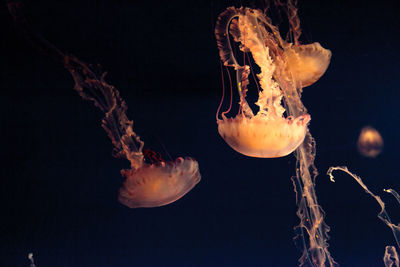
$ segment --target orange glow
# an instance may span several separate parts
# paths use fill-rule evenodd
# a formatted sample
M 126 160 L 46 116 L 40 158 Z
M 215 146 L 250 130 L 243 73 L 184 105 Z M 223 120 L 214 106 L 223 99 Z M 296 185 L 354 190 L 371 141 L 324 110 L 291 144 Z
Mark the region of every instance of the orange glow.
M 102 126 L 110 138 L 114 146 L 114 156 L 125 158 L 130 162 L 131 168 L 120 171 L 125 180 L 123 185 L 120 189 L 118 198 L 120 202 L 130 208 L 149 207 L 156 207 L 169 204 L 179 199 L 192 189 L 200 180 L 200 175 L 197 161 L 191 158 L 178 158 L 174 161 L 164 161 L 159 154 L 148 149 L 143 152 L 144 143 L 140 138 L 133 130 L 133 121 L 129 120 L 126 114 L 127 106 L 122 98 L 116 88 L 104 81 L 104 74 L 99 77 L 84 63 L 80 61 L 74 56 L 64 56 L 65 66 L 69 71 L 75 80 L 75 90 L 77 90 L 82 98 L 93 101 L 96 106 L 106 114 L 102 122 Z M 146 163 L 145 156 L 147 156 L 151 164 Z
M 229 118 L 225 115 L 230 112 L 232 105 L 232 93 L 229 108 L 219 114 L 224 100 L 225 89 L 216 115 L 219 133 L 226 143 L 238 152 L 248 156 L 267 158 L 282 157 L 295 151 L 296 159 L 296 174 L 292 179 L 295 189 L 298 208 L 297 214 L 300 220 L 299 225 L 295 227 L 296 235 L 294 239 L 302 251 L 302 255 L 299 260 L 301 266 L 327 266 L 334 267 L 338 266 L 329 252 L 327 243 L 329 227 L 324 223 L 324 212 L 318 204 L 315 189 L 315 178 L 317 171 L 314 165 L 315 151 L 315 142 L 308 128 L 310 117 L 301 100 L 301 94 L 303 87 L 313 84 L 324 74 L 330 62 L 331 52 L 317 43 L 306 45 L 301 45 L 298 39 L 301 34 L 300 22 L 295 5 L 297 1 L 288 0 L 285 4 L 278 0 L 273 2 L 278 8 L 282 7 L 288 18 L 289 26 L 288 38 L 284 39 L 280 36 L 278 27 L 272 24 L 272 19 L 267 16 L 269 6 L 262 11 L 243 7 L 239 8 L 230 7 L 220 14 L 217 21 L 215 31 L 219 53 L 222 63 L 226 66 L 232 92 L 232 81 L 228 67 L 234 69 L 236 73 L 236 84 L 239 96 L 239 112 L 235 117 Z M 254 104 L 258 106 L 258 112 L 254 113 L 246 98 L 248 90 L 250 72 L 257 86 L 258 92 L 258 99 Z M 237 47 L 243 54 L 243 60 L 239 63 L 240 57 L 234 51 Z M 252 66 L 251 58 L 259 68 L 258 74 Z
M 218 131 L 223 138 L 234 150 L 247 156 L 265 158 L 270 158 L 281 157 L 289 154 L 295 150 L 303 141 L 306 133 L 306 128 L 305 126 L 310 119 L 309 115 L 303 115 L 294 121 L 289 121 L 284 118 L 277 118 L 273 120 L 264 119 L 256 116 L 251 119 L 238 115 L 237 118 L 221 120 L 218 123 Z
M 218 131 L 223 139 L 236 151 L 245 155 L 253 157 L 272 158 L 285 156 L 291 153 L 304 141 L 307 131 L 307 127 L 310 117 L 304 108 L 299 114 L 289 116 L 284 106 L 288 106 L 289 102 L 296 101 L 296 87 L 300 89 L 304 86 L 310 85 L 318 80 L 326 70 L 330 62 L 331 52 L 323 47 L 318 43 L 307 45 L 301 45 L 297 42 L 291 43 L 282 39 L 276 26 L 272 25 L 270 19 L 261 11 L 248 8 L 237 8 L 230 7 L 218 17 L 215 32 L 221 59 L 224 65 L 235 69 L 237 86 L 240 98 L 240 110 L 236 117 L 228 119 L 225 115 L 229 110 L 221 113 L 222 119 L 218 118 L 221 105 L 218 109 L 217 114 Z M 240 44 L 240 50 L 245 53 L 250 53 L 256 64 L 260 69 L 260 73 L 256 74 L 259 85 L 258 99 L 255 104 L 259 107 L 259 111 L 255 114 L 246 99 L 247 89 L 251 67 L 251 63 L 244 61 L 243 65 L 239 64 L 233 52 L 230 38 L 235 42 Z M 296 15 L 290 19 L 298 19 Z
M 200 180 L 200 175 L 198 169 L 198 163 L 194 159 L 188 158 L 179 158 L 173 162 L 162 162 L 155 164 L 145 164 L 137 170 L 122 170 L 121 174 L 126 178 L 119 192 L 119 201 L 123 204 L 131 208 L 146 207 L 154 207 L 166 205 L 175 201 L 180 198 L 193 188 Z
M 317 81 L 325 72 L 330 62 L 331 54 L 329 50 L 325 49 L 318 43 L 311 44 L 294 46 L 291 48 L 286 50 L 285 53 L 287 64 L 288 71 L 293 74 L 293 78 L 298 82 L 298 86 L 305 87 L 310 85 Z
M 380 134 L 377 130 L 369 126 L 365 126 L 361 131 L 357 144 L 358 150 L 360 154 L 366 157 L 370 157 L 373 158 L 379 155 L 381 152 L 383 148 L 384 142 L 383 144 L 383 139 Z

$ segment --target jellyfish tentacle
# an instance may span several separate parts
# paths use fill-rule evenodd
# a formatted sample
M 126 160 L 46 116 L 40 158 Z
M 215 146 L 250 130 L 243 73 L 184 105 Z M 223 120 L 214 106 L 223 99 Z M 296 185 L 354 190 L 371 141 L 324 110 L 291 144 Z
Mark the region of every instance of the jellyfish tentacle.
M 42 52 L 49 55 L 58 61 L 63 62 L 65 55 L 61 51 L 48 41 L 40 35 L 33 30 L 25 16 L 24 9 L 24 2 L 20 0 L 6 0 L 7 6 L 9 12 L 12 17 L 15 24 L 19 30 L 23 35 L 30 43 L 33 46 Z
M 139 136 L 134 133 L 132 128 L 133 122 L 126 117 L 127 106 L 120 96 L 118 91 L 104 80 L 105 72 L 99 75 L 86 64 L 72 55 L 67 55 L 61 51 L 31 28 L 27 20 L 23 11 L 23 3 L 19 1 L 7 1 L 9 11 L 17 26 L 29 41 L 42 52 L 51 56 L 63 64 L 73 77 L 75 83 L 74 88 L 82 98 L 93 102 L 95 106 L 105 113 L 105 117 L 102 121 L 102 126 L 105 130 L 112 141 L 114 148 L 114 156 L 127 158 L 131 163 L 132 168 L 139 168 L 143 163 L 143 158 L 142 149 L 144 145 Z
M 256 78 L 256 76 L 253 69 L 250 59 L 249 55 L 247 52 L 245 53 L 249 62 L 249 64 L 252 76 L 257 88 L 257 92 L 260 93 L 260 88 Z
M 99 71 L 98 67 L 86 64 L 72 55 L 67 55 L 59 50 L 31 29 L 22 12 L 19 0 L 8 0 L 9 11 L 19 29 L 25 36 L 29 40 L 42 51 L 56 58 L 71 74 L 75 83 L 74 88 L 84 100 L 89 100 L 105 114 L 101 124 L 114 144 L 114 156 L 123 157 L 129 160 L 132 168 L 120 170 L 125 179 L 123 185 L 120 189 L 118 198 L 121 203 L 131 208 L 146 207 L 156 207 L 166 205 L 179 199 L 191 190 L 201 179 L 198 163 L 195 159 L 187 157 L 180 157 L 173 161 L 165 162 L 159 153 L 153 152 L 147 154 L 152 164 L 148 164 L 144 162 L 143 148 L 144 144 L 133 130 L 133 122 L 127 118 L 127 105 L 121 97 L 117 89 L 105 81 L 106 72 Z
M 222 64 L 220 61 L 221 74 L 222 88 L 222 94 L 221 99 L 216 112 L 216 119 L 218 122 L 219 118 L 219 113 L 223 103 L 225 96 L 225 87 L 223 71 Z M 231 102 L 232 100 L 232 95 L 231 93 L 230 100 Z M 232 88 L 231 89 L 232 91 Z
M 394 246 L 386 246 L 383 260 L 385 265 L 385 267 L 399 267 L 399 256 Z
M 356 181 L 364 190 L 364 191 L 375 199 L 379 205 L 381 209 L 377 215 L 379 219 L 380 219 L 391 229 L 397 244 L 397 245 L 400 250 L 400 224 L 396 225 L 392 223 L 390 218 L 385 208 L 385 204 L 379 196 L 371 192 L 368 188 L 363 182 L 360 176 L 357 175 L 348 170 L 349 169 L 345 166 L 339 166 L 333 167 L 333 166 L 328 169 L 327 174 L 329 176 L 330 180 L 334 182 L 334 180 L 333 171 L 338 170 L 342 171 L 346 173 L 356 180 Z
M 222 112 L 221 116 L 224 118 L 225 116 L 225 114 L 229 113 L 232 107 L 233 96 L 232 81 L 231 76 L 227 67 L 226 68 L 227 74 L 229 79 L 230 95 L 230 100 L 228 109 L 226 111 Z M 225 91 L 225 88 L 222 89 Z M 218 122 L 218 118 L 217 116 L 217 120 Z M 222 102 L 221 103 L 222 105 Z
M 245 116 L 250 117 L 254 116 L 252 111 L 249 105 L 246 100 L 247 89 L 249 72 L 249 67 L 246 65 L 243 66 L 239 65 L 234 55 L 229 35 L 232 34 L 235 42 L 239 42 L 240 34 L 237 29 L 237 24 L 234 19 L 238 17 L 243 12 L 243 8 L 237 9 L 233 7 L 229 7 L 218 17 L 215 29 L 215 34 L 220 57 L 225 66 L 234 67 L 236 74 L 236 78 L 238 90 L 240 98 L 240 102 L 239 102 L 241 110 Z M 241 45 L 241 50 L 244 49 Z
M 393 195 L 400 205 L 400 195 L 393 189 L 385 189 L 382 191 L 389 193 Z
M 247 91 L 248 91 L 247 87 L 249 83 L 249 79 L 248 78 L 250 71 L 249 66 L 245 65 L 246 66 L 239 66 L 235 68 L 236 70 L 236 76 L 238 83 L 238 89 L 240 98 L 239 102 L 240 108 L 240 113 L 244 115 L 246 117 L 251 118 L 255 115 L 254 114 L 248 103 L 246 99 Z
M 284 111 L 283 107 L 281 105 L 282 94 L 278 84 L 272 78 L 275 71 L 275 66 L 269 52 L 269 47 L 264 45 L 263 36 L 264 35 L 258 22 L 258 17 L 262 12 L 256 11 L 246 10 L 246 16 L 242 16 L 238 24 L 242 34 L 242 44 L 246 46 L 250 50 L 257 65 L 260 67 L 261 71 L 257 76 L 259 78 L 260 86 L 262 90 L 259 95 L 259 99 L 256 103 L 260 108 L 260 113 L 265 115 L 269 114 L 272 116 L 281 117 Z
M 347 166 L 337 166 L 335 167 L 333 166 L 328 169 L 327 174 L 331 182 L 336 182 L 333 175 L 333 171 L 339 170 L 346 173 L 356 180 L 356 181 L 364 190 L 368 194 L 374 198 L 378 203 L 381 209 L 378 214 L 378 218 L 384 222 L 392 231 L 394 237 L 398 247 L 400 250 L 400 224 L 396 225 L 392 223 L 390 218 L 385 208 L 385 204 L 380 197 L 371 192 L 368 188 L 363 182 L 361 177 L 355 174 L 348 170 Z M 399 266 L 399 257 L 395 247 L 393 246 L 386 246 L 384 255 L 383 260 L 386 267 Z M 385 189 L 382 191 L 392 194 L 400 204 L 400 196 L 395 190 L 391 189 Z
M 73 78 L 75 83 L 74 88 L 84 100 L 92 101 L 94 105 L 104 112 L 105 116 L 102 120 L 102 126 L 111 140 L 114 146 L 113 156 L 118 157 L 124 157 L 131 162 L 131 167 L 136 169 L 141 167 L 144 159 L 142 151 L 144 144 L 139 137 L 133 130 L 133 121 L 129 120 L 127 116 L 127 106 L 125 102 L 120 96 L 119 92 L 114 86 L 110 85 L 104 80 L 106 72 L 102 73 L 100 77 L 84 63 L 72 55 L 65 56 L 64 66 L 69 71 Z
M 142 166 L 144 160 L 142 151 L 144 144 L 133 130 L 133 121 L 129 120 L 127 116 L 127 106 L 125 102 L 120 96 L 119 92 L 114 86 L 110 85 L 104 80 L 106 73 L 102 73 L 100 77 L 84 63 L 74 56 L 70 55 L 65 57 L 64 65 L 73 77 L 75 84 L 74 88 L 83 99 L 92 101 L 97 107 L 105 113 L 105 116 L 102 120 L 102 128 L 106 131 L 114 146 L 114 157 L 124 157 L 131 162 L 131 167 L 136 169 Z
M 232 22 L 232 20 L 239 16 L 240 10 L 233 7 L 229 7 L 219 16 L 216 23 L 215 34 L 217 41 L 217 45 L 219 50 L 219 54 L 222 62 L 224 62 L 224 65 L 230 66 L 234 66 L 239 65 L 236 60 L 234 56 L 232 47 L 230 42 L 229 31 L 230 25 Z
M 306 266 L 307 262 L 311 260 L 316 266 L 326 266 L 334 267 L 338 266 L 328 250 L 329 245 L 327 241 L 329 238 L 328 233 L 331 229 L 324 221 L 325 214 L 321 207 L 318 203 L 314 187 L 314 183 L 317 172 L 313 162 L 314 162 L 315 151 L 315 142 L 310 133 L 308 132 L 304 141 L 296 150 L 297 166 L 296 176 L 291 180 L 294 180 L 298 208 L 297 214 L 300 220 L 300 224 L 294 228 L 301 231 L 295 236 L 295 240 L 304 239 L 303 229 L 307 232 L 309 239 L 309 248 L 307 248 L 304 240 L 297 243 L 302 251 L 303 252 L 302 256 L 299 260 L 301 266 Z M 313 173 L 313 178 L 310 172 L 311 170 Z
M 283 7 L 288 19 L 290 25 L 288 34 L 287 39 L 291 38 L 290 39 L 291 43 L 294 43 L 295 45 L 299 45 L 299 38 L 302 32 L 301 31 L 300 24 L 300 20 L 297 13 L 298 10 L 296 6 L 297 6 L 297 0 L 291 1 L 287 1 L 287 3 L 282 3 L 281 0 L 277 0 L 276 3 L 277 6 Z
M 306 266 L 310 261 L 317 266 L 338 266 L 328 250 L 329 245 L 328 243 L 330 227 L 324 221 L 325 214 L 318 202 L 315 190 L 315 180 L 318 172 L 314 164 L 316 149 L 315 141 L 308 129 L 307 129 L 303 143 L 298 146 L 295 153 L 297 161 L 296 176 L 293 178 L 296 192 L 298 209 L 297 214 L 300 220 L 300 224 L 294 229 L 300 229 L 300 233 L 294 238 L 302 240 L 299 244 L 303 254 L 299 261 L 301 266 Z M 278 30 L 269 26 L 271 22 L 266 18 L 264 24 L 268 25 L 273 34 L 272 37 L 267 36 L 266 42 L 272 42 L 276 48 L 272 49 L 274 58 L 277 68 L 274 77 L 279 85 L 281 86 L 287 115 L 297 119 L 300 124 L 310 119 L 306 109 L 301 100 L 301 83 L 298 83 L 291 73 L 286 71 L 287 65 L 292 63 L 287 58 L 286 53 L 293 50 L 293 44 L 285 42 L 280 36 Z M 298 20 L 297 11 L 292 11 L 293 17 L 287 13 L 291 32 L 302 33 L 293 25 L 299 25 L 299 22 L 291 22 L 294 19 Z M 305 241 L 304 230 L 308 233 L 308 249 Z M 288 1 L 288 9 L 295 7 L 292 1 Z M 294 35 L 294 38 L 298 40 L 298 36 Z M 330 52 L 328 52 L 330 60 Z

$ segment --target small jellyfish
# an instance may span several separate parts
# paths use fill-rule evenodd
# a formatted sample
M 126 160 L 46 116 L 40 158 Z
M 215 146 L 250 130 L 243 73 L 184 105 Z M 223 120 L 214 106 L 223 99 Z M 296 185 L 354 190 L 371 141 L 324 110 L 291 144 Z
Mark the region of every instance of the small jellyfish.
M 383 147 L 384 144 L 383 139 L 378 131 L 372 127 L 368 126 L 367 126 L 363 128 L 362 128 L 357 144 L 358 150 L 360 154 L 366 157 L 374 158 L 379 155 L 382 151 Z
M 222 119 L 219 118 L 219 112 L 222 104 L 222 100 L 217 112 L 218 131 L 221 136 L 232 148 L 238 152 L 251 157 L 272 158 L 286 156 L 295 150 L 303 141 L 307 132 L 307 127 L 310 117 L 305 111 L 295 116 L 289 116 L 281 101 L 287 106 L 292 93 L 293 86 L 300 89 L 313 83 L 321 77 L 328 67 L 331 54 L 329 50 L 322 48 L 319 43 L 303 45 L 287 42 L 280 37 L 277 27 L 271 24 L 270 19 L 261 11 L 248 8 L 237 8 L 231 7 L 219 15 L 216 25 L 215 31 L 220 57 L 225 66 L 232 67 L 236 70 L 237 85 L 240 98 L 239 105 L 239 112 L 235 118 L 228 118 L 224 115 L 230 110 L 221 113 Z M 240 50 L 246 54 L 250 52 L 260 71 L 257 75 L 259 82 L 259 91 L 258 100 L 255 104 L 260 108 L 255 116 L 246 99 L 247 89 L 249 82 L 248 75 L 253 71 L 249 65 L 240 65 L 233 52 L 230 35 L 234 42 L 238 43 Z
M 106 73 L 101 71 L 99 67 L 86 64 L 74 56 L 65 54 L 31 29 L 22 11 L 22 3 L 10 1 L 7 6 L 17 26 L 34 45 L 63 64 L 73 77 L 75 84 L 74 88 L 83 99 L 90 101 L 106 115 L 102 121 L 102 126 L 107 133 L 114 146 L 113 156 L 126 159 L 130 162 L 131 168 L 120 172 L 125 179 L 123 184 L 119 191 L 119 201 L 130 208 L 149 207 L 156 207 L 166 205 L 179 199 L 192 189 L 201 179 L 198 163 L 195 159 L 188 157 L 180 157 L 173 161 L 166 162 L 159 157 L 149 157 L 150 163 L 146 162 L 143 150 L 144 143 L 133 130 L 133 122 L 127 118 L 127 105 L 120 95 L 119 91 L 113 86 L 104 81 Z

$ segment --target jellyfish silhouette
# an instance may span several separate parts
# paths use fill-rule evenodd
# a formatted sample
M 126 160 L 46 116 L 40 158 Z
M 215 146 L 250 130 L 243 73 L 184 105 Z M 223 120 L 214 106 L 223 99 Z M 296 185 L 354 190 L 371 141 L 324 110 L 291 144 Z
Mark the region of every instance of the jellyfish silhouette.
M 31 42 L 41 50 L 54 57 L 57 61 L 61 62 L 73 77 L 75 84 L 74 88 L 83 99 L 90 101 L 106 115 L 102 121 L 102 126 L 111 140 L 114 147 L 113 156 L 121 158 L 125 158 L 130 162 L 131 168 L 121 170 L 121 174 L 125 179 L 119 191 L 118 201 L 131 208 L 148 207 L 156 207 L 166 205 L 179 199 L 192 189 L 201 179 L 198 163 L 195 159 L 188 157 L 179 157 L 173 161 L 164 161 L 154 152 L 147 151 L 146 155 L 143 152 L 144 143 L 133 130 L 133 122 L 127 118 L 127 105 L 121 97 L 119 92 L 114 86 L 110 85 L 104 80 L 106 73 L 101 71 L 100 67 L 86 64 L 74 56 L 63 53 L 53 45 L 31 29 L 28 24 L 22 11 L 22 2 L 8 1 L 9 11 L 18 27 Z M 151 161 L 146 163 L 145 155 Z
M 306 45 L 299 45 L 297 40 L 294 44 L 287 42 L 280 37 L 278 29 L 271 22 L 261 11 L 243 7 L 238 9 L 230 7 L 218 17 L 215 32 L 221 59 L 225 66 L 233 67 L 236 71 L 237 86 L 240 98 L 239 103 L 240 107 L 237 116 L 233 118 L 228 118 L 224 115 L 228 112 L 221 112 L 222 119 L 219 119 L 219 113 L 222 103 L 222 99 L 217 111 L 217 118 L 218 130 L 223 139 L 235 150 L 247 156 L 266 158 L 282 157 L 291 153 L 303 142 L 307 131 L 307 127 L 310 117 L 305 111 L 296 116 L 283 116 L 286 111 L 281 102 L 287 102 L 290 95 L 290 82 L 298 88 L 310 85 L 319 79 L 326 70 L 329 64 L 331 53 L 318 43 Z M 260 84 L 258 100 L 255 104 L 260 108 L 255 116 L 253 111 L 246 100 L 247 88 L 249 81 L 250 66 L 245 64 L 240 65 L 233 52 L 230 35 L 233 37 L 233 41 L 238 43 L 242 52 L 251 54 L 260 71 L 257 75 Z
M 296 176 L 292 178 L 294 186 L 298 208 L 297 214 L 300 220 L 299 224 L 296 228 L 295 243 L 303 253 L 299 260 L 300 266 L 337 266 L 328 249 L 328 232 L 330 228 L 324 223 L 324 212 L 318 204 L 315 189 L 315 178 L 318 173 L 314 165 L 315 151 L 315 142 L 307 127 L 310 117 L 301 100 L 302 87 L 311 85 L 323 75 L 329 64 L 332 53 L 317 43 L 303 45 L 298 41 L 301 34 L 300 23 L 295 4 L 290 0 L 285 4 L 278 0 L 274 2 L 276 6 L 284 9 L 289 20 L 289 30 L 288 37 L 285 41 L 280 35 L 278 27 L 273 24 L 271 18 L 267 16 L 268 8 L 263 11 L 243 7 L 239 8 L 229 7 L 218 17 L 215 32 L 221 60 L 225 66 L 234 68 L 236 72 L 236 79 L 239 95 L 239 114 L 234 118 L 228 118 L 224 115 L 229 112 L 231 107 L 227 111 L 223 111 L 219 120 L 219 112 L 222 105 L 222 99 L 216 114 L 217 118 L 218 130 L 223 139 L 235 150 L 245 155 L 255 157 L 271 158 L 284 156 L 296 150 Z M 250 53 L 261 71 L 257 75 L 260 84 L 257 104 L 260 109 L 255 116 L 246 99 L 247 89 L 249 82 L 249 74 L 254 71 L 247 64 L 240 65 L 231 46 L 235 43 L 239 44 L 239 48 L 244 54 L 244 63 Z M 308 241 L 304 238 L 307 233 Z

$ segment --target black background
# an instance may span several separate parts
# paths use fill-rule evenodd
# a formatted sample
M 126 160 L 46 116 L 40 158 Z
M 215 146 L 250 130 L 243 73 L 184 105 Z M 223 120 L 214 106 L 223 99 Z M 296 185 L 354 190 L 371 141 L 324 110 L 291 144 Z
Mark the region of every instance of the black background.
M 15 28 L 4 4 L 0 10 L 1 25 L 0 60 L 0 177 L 0 266 L 29 266 L 28 253 L 33 252 L 38 267 L 51 266 L 296 266 L 300 254 L 293 244 L 293 227 L 297 224 L 295 196 L 290 178 L 295 172 L 295 159 L 293 155 L 277 159 L 259 159 L 246 157 L 233 151 L 218 134 L 215 116 L 221 93 L 220 64 L 213 31 L 217 15 L 230 5 L 241 6 L 241 1 L 92 1 L 32 1 L 27 4 L 28 18 L 34 28 L 63 51 L 70 52 L 88 63 L 99 63 L 109 72 L 107 81 L 117 87 L 129 106 L 128 115 L 134 122 L 134 128 L 148 147 L 163 153 L 163 145 L 172 157 L 191 156 L 199 161 L 202 180 L 190 193 L 171 205 L 152 209 L 128 209 L 117 202 L 116 195 L 122 181 L 118 170 L 129 167 L 128 162 L 111 157 L 112 144 L 100 126 L 102 115 L 93 105 L 83 101 L 73 89 L 73 80 L 63 67 L 31 47 Z M 383 266 L 384 246 L 396 244 L 390 231 L 376 216 L 380 207 L 349 177 L 337 172 L 336 183 L 331 183 L 325 173 L 330 165 L 345 165 L 361 176 L 372 191 L 381 195 L 394 222 L 400 222 L 400 205 L 381 189 L 390 187 L 400 191 L 398 150 L 400 146 L 399 107 L 400 72 L 399 63 L 399 5 L 393 1 L 300 1 L 299 12 L 303 30 L 302 43 L 317 41 L 332 51 L 332 61 L 325 75 L 315 84 L 304 89 L 303 100 L 312 118 L 309 128 L 317 143 L 316 164 L 320 172 L 316 187 L 319 202 L 327 214 L 326 221 L 331 227 L 330 252 L 342 266 Z M 364 158 L 357 153 L 356 143 L 360 129 L 366 125 L 371 125 L 380 131 L 385 141 L 384 152 L 375 159 Z

